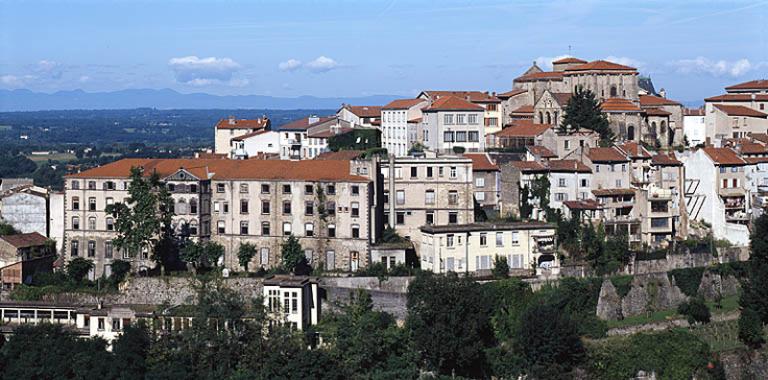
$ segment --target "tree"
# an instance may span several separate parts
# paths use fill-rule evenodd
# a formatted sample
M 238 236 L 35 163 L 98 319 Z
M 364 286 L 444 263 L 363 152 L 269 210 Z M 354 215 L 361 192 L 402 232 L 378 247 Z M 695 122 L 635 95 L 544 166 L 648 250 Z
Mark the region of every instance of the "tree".
M 152 341 L 144 323 L 134 326 L 128 326 L 124 327 L 123 332 L 113 343 L 113 351 L 116 360 L 114 360 L 118 374 L 116 378 L 121 380 L 140 379 L 144 378 L 146 371 L 146 360 Z
M 750 253 L 747 276 L 742 285 L 742 291 L 739 302 L 742 309 L 740 320 L 740 338 L 742 338 L 742 325 L 754 330 L 748 335 L 746 329 L 744 337 L 750 339 L 746 344 L 755 344 L 763 339 L 762 326 L 768 323 L 768 215 L 762 215 L 754 221 L 751 236 Z M 760 323 L 760 328 L 754 327 L 757 319 Z M 760 339 L 756 339 L 759 333 Z
M 75 283 L 82 283 L 85 278 L 88 274 L 94 267 L 93 261 L 80 257 L 76 257 L 68 262 L 66 266 L 66 272 L 69 279 Z
M 536 378 L 566 378 L 564 375 L 572 370 L 585 356 L 585 349 L 580 339 L 576 325 L 569 314 L 551 304 L 532 304 L 522 315 L 517 337 L 514 341 L 517 351 L 521 353 L 526 362 L 529 372 Z
M 494 278 L 500 279 L 509 277 L 510 268 L 508 264 L 506 256 L 494 256 L 494 266 L 492 271 Z
M 245 272 L 248 272 L 248 265 L 253 258 L 257 252 L 256 246 L 250 243 L 244 243 L 239 246 L 238 252 L 238 260 L 240 265 L 244 268 Z
M 750 308 L 742 309 L 738 324 L 738 336 L 739 340 L 749 347 L 756 349 L 762 347 L 765 342 L 763 330 L 763 325 L 758 312 Z
M 691 325 L 698 323 L 709 323 L 711 319 L 711 314 L 702 297 L 694 297 L 688 301 L 684 302 L 678 306 L 678 313 L 686 316 L 689 323 Z
M 111 265 L 111 278 L 116 285 L 122 282 L 130 271 L 131 267 L 131 263 L 123 260 L 114 260 Z
M 602 142 L 608 142 L 614 139 L 613 131 L 611 131 L 607 117 L 602 113 L 601 106 L 594 94 L 589 90 L 585 90 L 578 86 L 566 105 L 564 112 L 563 120 L 559 128 L 561 133 L 566 133 L 570 130 L 578 131 L 582 129 L 592 130 L 598 133 Z
M 3 221 L 0 221 L 0 236 L 3 235 L 10 235 L 19 234 L 19 231 L 15 229 L 12 225 Z
M 306 265 L 306 258 L 304 255 L 303 249 L 295 236 L 291 234 L 281 246 L 281 262 L 283 267 L 290 272 L 295 272 L 297 268 Z
M 203 241 L 193 242 L 189 241 L 181 250 L 181 259 L 191 264 L 195 270 L 204 269 L 209 269 L 218 264 L 218 259 L 224 255 L 224 247 L 219 243 L 208 241 Z
M 146 247 L 154 247 L 160 238 L 170 238 L 173 234 L 173 229 L 171 225 L 173 214 L 173 200 L 164 183 L 160 179 L 157 173 L 153 173 L 146 179 L 142 168 L 132 167 L 130 176 L 131 180 L 128 191 L 129 197 L 126 203 L 117 203 L 107 206 L 106 211 L 115 218 L 115 229 L 117 236 L 113 241 L 116 248 L 127 252 L 133 257 Z M 153 250 L 153 259 L 165 270 L 163 264 L 167 262 L 165 252 Z

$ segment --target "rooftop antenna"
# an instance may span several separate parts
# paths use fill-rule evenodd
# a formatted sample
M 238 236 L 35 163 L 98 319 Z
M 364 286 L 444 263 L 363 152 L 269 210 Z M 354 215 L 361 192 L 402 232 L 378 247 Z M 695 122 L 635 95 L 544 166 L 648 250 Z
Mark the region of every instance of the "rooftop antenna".
M 568 45 L 568 52 L 569 56 L 572 56 L 572 51 L 571 53 L 572 47 L 571 45 Z

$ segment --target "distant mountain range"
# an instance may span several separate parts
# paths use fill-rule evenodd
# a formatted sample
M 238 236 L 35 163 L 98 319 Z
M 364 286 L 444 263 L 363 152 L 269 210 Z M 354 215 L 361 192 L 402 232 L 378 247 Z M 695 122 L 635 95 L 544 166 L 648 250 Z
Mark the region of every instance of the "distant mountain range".
M 343 97 L 323 98 L 311 96 L 302 96 L 293 98 L 258 95 L 237 95 L 221 96 L 204 93 L 183 94 L 171 89 L 146 89 L 124 90 L 109 92 L 86 92 L 82 90 L 62 91 L 49 94 L 22 89 L 16 90 L 0 90 L 0 112 L 17 111 L 116 109 L 130 109 L 147 107 L 161 109 L 277 109 L 281 110 L 302 109 L 336 109 L 343 103 L 358 105 L 383 105 L 401 96 L 389 95 L 376 95 L 361 97 Z

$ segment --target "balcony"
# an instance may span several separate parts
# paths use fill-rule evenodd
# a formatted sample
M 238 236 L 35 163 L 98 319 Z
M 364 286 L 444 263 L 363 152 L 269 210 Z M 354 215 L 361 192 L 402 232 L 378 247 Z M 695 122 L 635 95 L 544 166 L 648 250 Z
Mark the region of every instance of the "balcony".
M 674 194 L 672 190 L 667 189 L 655 188 L 650 193 L 650 199 L 653 200 L 670 200 L 673 198 Z
M 535 243 L 533 248 L 534 253 L 551 253 L 555 251 L 555 240 L 554 236 L 540 236 L 538 237 L 534 236 L 533 238 Z
M 729 188 L 722 188 L 718 189 L 718 194 L 722 197 L 744 197 L 746 193 L 746 190 L 742 188 L 738 187 L 733 187 Z

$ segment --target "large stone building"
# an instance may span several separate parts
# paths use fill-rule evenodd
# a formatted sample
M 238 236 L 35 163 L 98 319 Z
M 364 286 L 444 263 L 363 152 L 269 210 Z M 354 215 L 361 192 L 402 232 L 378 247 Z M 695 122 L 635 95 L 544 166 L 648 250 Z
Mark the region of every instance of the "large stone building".
M 423 109 L 423 130 L 422 143 L 430 150 L 441 153 L 451 153 L 455 148 L 462 149 L 468 152 L 481 152 L 485 150 L 485 128 L 483 122 L 485 109 L 464 99 L 453 96 L 442 96 L 433 101 L 429 107 Z
M 706 129 L 706 138 L 711 145 L 721 143 L 723 139 L 745 137 L 752 133 L 768 133 L 768 80 L 762 79 L 737 84 L 725 88 L 727 94 L 706 98 L 705 102 L 704 113 Z

